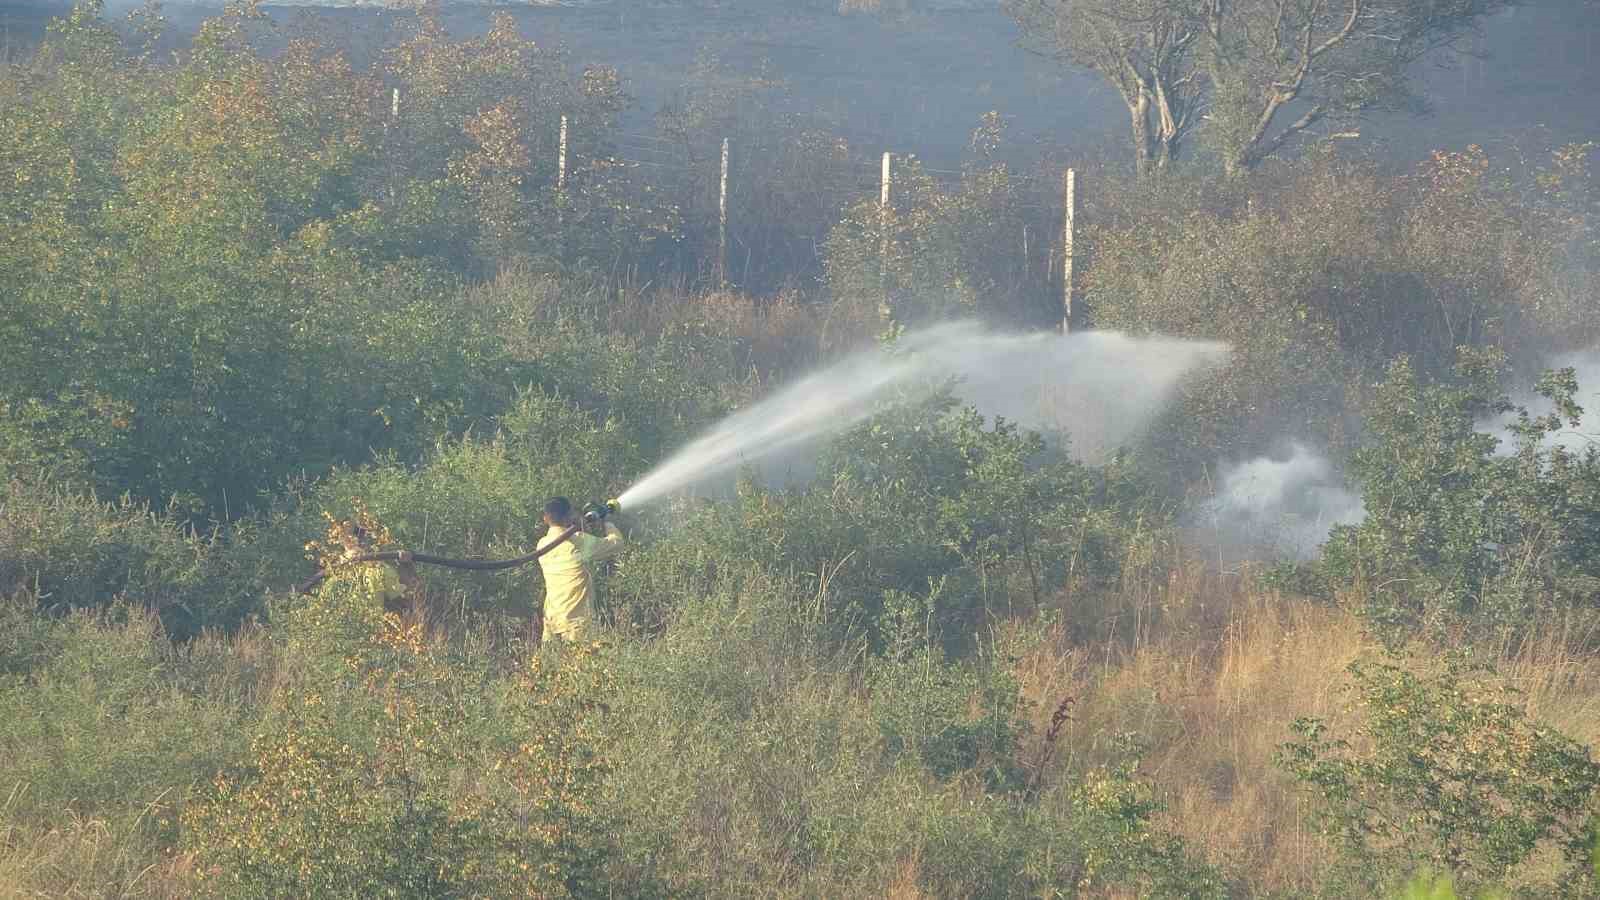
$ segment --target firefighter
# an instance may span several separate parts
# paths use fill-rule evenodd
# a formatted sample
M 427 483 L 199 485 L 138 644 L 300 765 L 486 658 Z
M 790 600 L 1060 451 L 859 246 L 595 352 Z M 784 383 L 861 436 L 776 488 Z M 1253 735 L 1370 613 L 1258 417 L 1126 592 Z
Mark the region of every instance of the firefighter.
M 413 599 L 421 595 L 421 582 L 409 551 L 401 550 L 394 565 L 378 562 L 364 562 L 351 574 L 370 594 L 381 602 L 387 613 L 403 614 L 412 608 Z M 344 548 L 346 562 L 373 551 L 371 534 L 357 523 L 341 534 L 340 541 Z
M 554 636 L 567 641 L 575 640 L 591 619 L 594 599 L 594 565 L 616 556 L 625 542 L 622 532 L 609 521 L 604 521 L 604 536 L 600 537 L 579 531 L 538 558 L 546 588 L 543 614 L 542 642 L 549 643 Z M 536 548 L 543 551 L 579 522 L 570 501 L 564 497 L 554 497 L 545 505 L 542 519 L 547 529 Z

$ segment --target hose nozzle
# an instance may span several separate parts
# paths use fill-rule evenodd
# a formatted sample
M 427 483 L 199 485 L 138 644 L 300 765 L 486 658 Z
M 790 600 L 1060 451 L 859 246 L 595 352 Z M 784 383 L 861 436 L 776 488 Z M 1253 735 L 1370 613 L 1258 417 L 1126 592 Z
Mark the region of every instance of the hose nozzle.
M 611 498 L 603 503 L 599 502 L 591 503 L 584 512 L 584 520 L 591 523 L 599 522 L 605 519 L 610 515 L 619 512 L 621 508 L 620 501 Z

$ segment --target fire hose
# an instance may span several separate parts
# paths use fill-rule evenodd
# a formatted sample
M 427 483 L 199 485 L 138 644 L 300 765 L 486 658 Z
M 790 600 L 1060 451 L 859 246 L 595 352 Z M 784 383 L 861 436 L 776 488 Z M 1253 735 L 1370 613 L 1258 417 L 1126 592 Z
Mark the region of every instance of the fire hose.
M 551 542 L 529 554 L 505 560 L 459 559 L 395 550 L 361 554 L 339 562 L 336 566 L 320 569 L 310 578 L 295 588 L 297 593 L 308 593 L 329 576 L 334 568 L 369 562 L 396 562 L 407 556 L 409 561 L 471 571 L 498 571 L 524 565 L 537 559 L 568 541 L 588 523 L 597 523 L 621 508 L 617 500 L 592 504 L 585 511 L 582 521 L 567 528 Z

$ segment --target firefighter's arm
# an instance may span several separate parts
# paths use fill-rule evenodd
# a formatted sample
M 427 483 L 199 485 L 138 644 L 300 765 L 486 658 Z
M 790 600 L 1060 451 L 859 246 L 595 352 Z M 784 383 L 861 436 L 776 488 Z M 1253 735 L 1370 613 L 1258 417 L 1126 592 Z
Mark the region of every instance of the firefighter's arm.
M 398 554 L 395 568 L 398 574 L 400 583 L 407 591 L 415 592 L 421 587 L 421 580 L 411 552 L 406 550 L 400 550 Z
M 608 560 L 619 553 L 625 541 L 624 535 L 616 525 L 606 520 L 604 524 L 604 537 L 588 542 L 588 556 L 591 561 L 598 562 Z

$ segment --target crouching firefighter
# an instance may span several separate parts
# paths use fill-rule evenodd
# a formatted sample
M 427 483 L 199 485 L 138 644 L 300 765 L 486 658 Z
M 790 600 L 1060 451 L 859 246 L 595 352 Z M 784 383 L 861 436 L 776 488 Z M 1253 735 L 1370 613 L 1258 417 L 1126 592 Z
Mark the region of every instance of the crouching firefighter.
M 618 526 L 601 517 L 604 527 L 604 537 L 598 537 L 579 530 L 559 546 L 552 547 L 538 558 L 546 589 L 543 611 L 542 643 L 549 644 L 554 636 L 569 642 L 575 640 L 591 620 L 594 600 L 594 566 L 615 556 L 622 548 L 624 537 Z M 542 519 L 548 530 L 538 542 L 537 550 L 544 551 L 580 522 L 566 497 L 555 497 L 546 504 Z
M 400 615 L 413 611 L 417 601 L 422 595 L 422 584 L 410 552 L 401 550 L 393 566 L 377 562 L 355 563 L 348 575 L 363 586 L 367 594 L 382 603 L 385 612 Z M 356 523 L 341 531 L 339 541 L 343 548 L 343 562 L 348 565 L 358 558 L 376 551 L 374 536 L 366 526 Z

